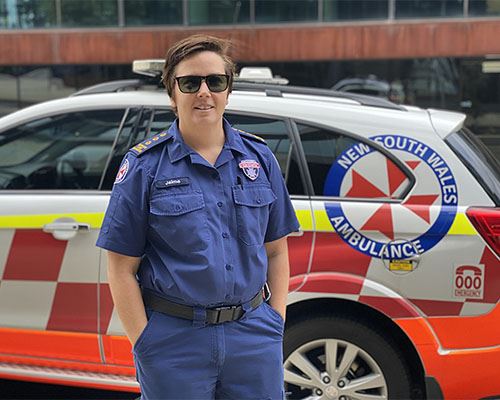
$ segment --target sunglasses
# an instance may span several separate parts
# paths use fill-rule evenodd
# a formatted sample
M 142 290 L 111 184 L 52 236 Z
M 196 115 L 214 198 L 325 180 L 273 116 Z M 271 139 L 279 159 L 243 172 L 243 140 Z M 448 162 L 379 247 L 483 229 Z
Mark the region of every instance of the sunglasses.
M 202 81 L 204 80 L 208 88 L 211 92 L 221 92 L 225 91 L 228 87 L 229 83 L 229 76 L 225 74 L 212 74 L 205 76 L 199 76 L 193 75 L 177 77 L 175 78 L 178 84 L 179 90 L 183 93 L 194 93 L 198 92 L 201 86 Z

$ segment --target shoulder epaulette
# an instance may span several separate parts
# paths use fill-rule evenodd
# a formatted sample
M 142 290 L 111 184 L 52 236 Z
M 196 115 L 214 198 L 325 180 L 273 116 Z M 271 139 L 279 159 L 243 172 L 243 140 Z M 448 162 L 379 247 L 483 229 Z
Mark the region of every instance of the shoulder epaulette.
M 261 137 L 248 132 L 243 131 L 238 129 L 234 129 L 239 132 L 241 136 L 251 140 L 253 140 L 267 145 L 266 140 Z
M 144 153 L 148 150 L 170 138 L 172 135 L 167 132 L 163 132 L 150 138 L 148 138 L 139 143 L 134 146 L 129 150 L 133 153 L 138 157 Z

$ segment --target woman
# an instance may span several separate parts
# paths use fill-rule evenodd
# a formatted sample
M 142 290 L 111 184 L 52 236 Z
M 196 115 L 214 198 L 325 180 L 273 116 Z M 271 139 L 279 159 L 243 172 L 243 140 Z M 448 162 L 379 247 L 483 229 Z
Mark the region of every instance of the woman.
M 276 158 L 260 138 L 234 129 L 223 118 L 234 76 L 234 65 L 227 54 L 228 42 L 214 37 L 195 35 L 176 43 L 167 53 L 163 80 L 178 118 L 168 130 L 133 147 L 125 157 L 116 180 L 97 245 L 108 250 L 108 280 L 117 311 L 133 347 L 135 363 L 143 399 L 248 399 L 283 399 L 282 342 L 289 274 L 286 235 L 299 228 Z M 267 303 L 263 299 L 266 281 L 272 295 Z

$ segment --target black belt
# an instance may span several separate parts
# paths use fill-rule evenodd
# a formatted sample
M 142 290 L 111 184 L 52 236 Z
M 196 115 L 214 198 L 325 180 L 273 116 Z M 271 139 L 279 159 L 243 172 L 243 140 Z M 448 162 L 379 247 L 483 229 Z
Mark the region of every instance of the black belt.
M 143 290 L 142 295 L 145 306 L 155 311 L 189 320 L 194 320 L 194 307 L 184 305 L 170 301 L 160 296 L 149 290 Z M 241 318 L 245 312 L 242 305 L 241 305 L 214 307 L 215 308 L 206 308 L 206 322 L 209 324 L 217 324 L 237 320 Z M 263 291 L 261 290 L 248 302 L 252 309 L 256 308 L 264 301 L 263 296 Z

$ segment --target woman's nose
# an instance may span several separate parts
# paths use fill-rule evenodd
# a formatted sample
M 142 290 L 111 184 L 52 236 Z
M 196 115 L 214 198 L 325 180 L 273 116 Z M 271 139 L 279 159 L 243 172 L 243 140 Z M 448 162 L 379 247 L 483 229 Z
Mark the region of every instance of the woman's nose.
M 207 85 L 205 80 L 202 80 L 200 87 L 197 94 L 200 95 L 209 95 L 210 93 L 210 91 Z

